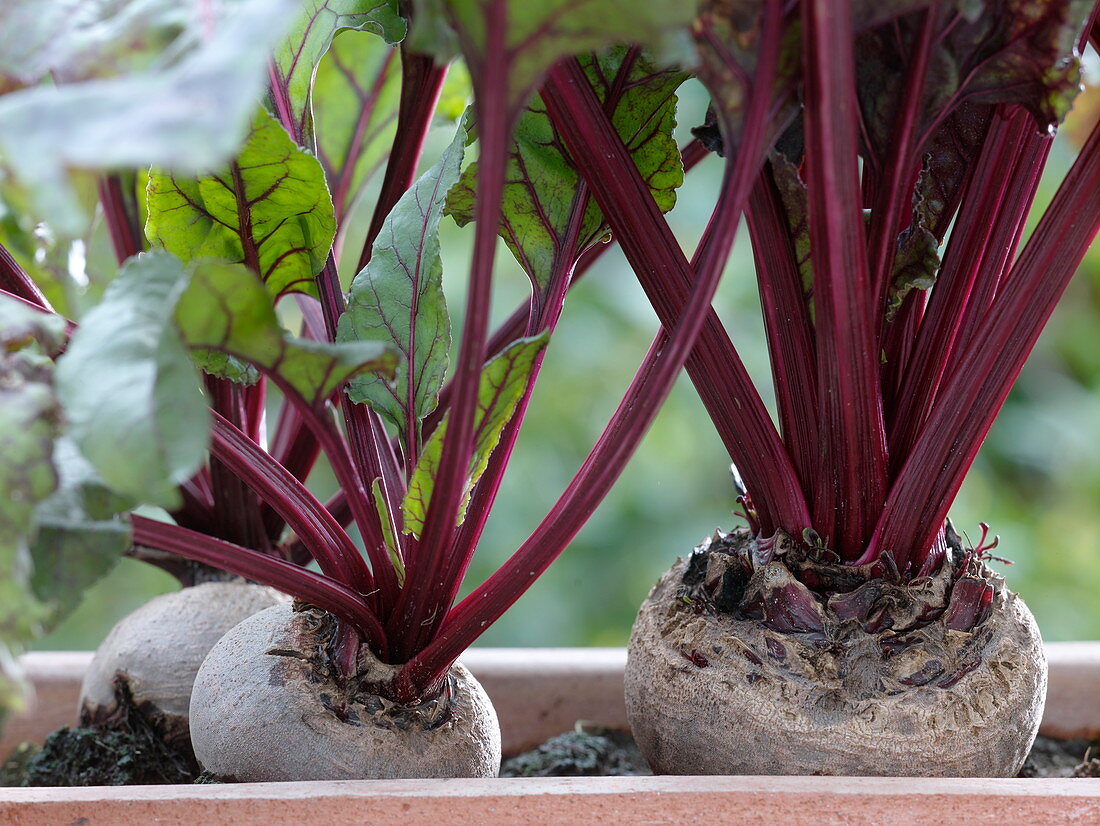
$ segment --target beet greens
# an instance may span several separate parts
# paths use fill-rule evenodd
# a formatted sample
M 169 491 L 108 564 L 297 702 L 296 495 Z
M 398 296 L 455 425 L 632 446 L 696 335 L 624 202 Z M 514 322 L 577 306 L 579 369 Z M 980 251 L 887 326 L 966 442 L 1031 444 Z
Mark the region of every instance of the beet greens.
M 784 37 L 768 45 L 760 19 L 732 15 L 727 4 L 705 4 L 692 33 L 705 46 L 698 74 L 714 95 L 711 117 L 696 133 L 721 154 L 741 153 L 751 121 L 726 85 L 779 50 L 781 71 L 767 128 L 775 133 L 772 149 L 754 184 L 747 213 L 762 301 L 781 426 L 777 431 L 716 317 L 709 318 L 686 366 L 745 486 L 744 508 L 753 532 L 765 538 L 781 530 L 850 564 L 897 572 L 906 580 L 936 571 L 947 546 L 947 510 L 1025 359 L 1100 225 L 1096 128 L 1029 240 L 1016 255 L 1054 129 L 1069 109 L 1079 84 L 1078 52 L 1090 31 L 1096 44 L 1096 7 L 1090 2 L 1010 3 L 971 8 L 951 3 L 897 3 L 881 7 L 819 0 L 782 5 Z M 659 217 L 636 209 L 624 193 L 636 175 L 622 152 L 607 151 L 610 131 L 575 62 L 565 60 L 551 71 L 544 92 L 554 121 L 664 323 L 676 319 L 669 297 L 687 272 Z
M 171 570 L 186 583 L 199 563 L 278 587 L 342 620 L 338 662 L 345 675 L 354 672 L 360 640 L 384 661 L 405 665 L 384 692 L 403 702 L 431 694 L 459 653 L 513 602 L 580 529 L 629 458 L 677 375 L 713 294 L 741 207 L 728 200 L 700 251 L 699 282 L 682 321 L 651 351 L 608 430 L 558 504 L 500 573 L 452 609 L 497 492 L 570 283 L 605 249 L 607 225 L 532 92 L 558 57 L 577 53 L 658 210 L 671 210 L 684 166 L 673 136 L 677 88 L 690 74 L 661 67 L 637 45 L 664 41 L 666 28 L 687 25 L 692 11 L 668 1 L 639 14 L 612 0 L 531 8 L 514 2 L 415 4 L 408 10 L 417 40 L 403 40 L 406 24 L 393 2 L 349 2 L 307 3 L 287 34 L 255 34 L 270 44 L 265 105 L 248 113 L 245 77 L 206 78 L 188 92 L 221 96 L 236 107 L 240 144 L 213 159 L 190 146 L 212 126 L 197 121 L 187 141 L 177 140 L 178 121 L 151 108 L 139 113 L 158 140 L 104 148 L 105 165 L 47 145 L 35 153 L 12 134 L 38 110 L 59 111 L 112 95 L 166 90 L 184 68 L 216 66 L 240 16 L 198 23 L 218 30 L 212 39 L 178 33 L 179 63 L 130 77 L 111 63 L 102 82 L 57 71 L 62 101 L 27 87 L 0 104 L 0 145 L 27 212 L 79 230 L 82 214 L 76 186 L 92 176 L 120 270 L 96 305 L 66 326 L 31 276 L 35 260 L 4 256 L 5 305 L 71 335 L 45 349 L 39 392 L 65 414 L 47 429 L 47 443 L 70 446 L 95 468 L 98 484 L 122 497 L 112 514 L 143 504 L 164 507 L 173 521 L 128 513 L 130 553 Z M 442 289 L 438 228 L 444 213 L 475 226 L 474 252 L 456 365 L 449 366 L 451 329 Z M 435 165 L 417 179 L 420 154 L 457 45 L 469 71 L 474 103 Z M 531 281 L 531 300 L 490 337 L 489 302 L 498 231 Z M 356 277 L 345 295 L 337 255 L 350 240 L 347 218 L 369 175 L 386 164 Z M 323 454 L 341 487 L 330 503 L 319 502 L 303 483 Z M 65 179 L 59 191 L 42 195 L 28 171 L 34 161 Z M 127 117 L 106 117 L 96 137 L 122 134 Z M 282 329 L 289 299 L 302 320 L 299 336 Z M 168 12 L 142 32 L 154 40 L 177 21 Z M 265 439 L 269 389 L 283 402 Z M 32 541 L 42 525 L 21 513 L 20 533 Z M 753 169 L 745 161 L 736 166 L 741 201 Z M 476 138 L 479 157 L 464 166 L 465 147 Z M 46 454 L 33 456 L 35 470 L 51 468 Z M 362 538 L 362 555 L 346 529 L 353 524 Z M 132 38 L 134 32 L 121 22 L 112 36 Z M 589 54 L 623 40 L 635 44 Z
M 1100 224 L 1100 132 L 1095 130 L 1031 238 L 1016 255 L 1051 136 L 1077 91 L 1082 31 L 1097 39 L 1093 0 L 854 3 L 841 0 L 628 3 L 621 0 L 419 0 L 403 5 L 387 0 L 251 0 L 221 19 L 202 14 L 184 24 L 168 3 L 101 29 L 70 21 L 60 46 L 37 63 L 13 49 L 0 106 L 0 157 L 8 174 L 0 195 L 69 238 L 83 231 L 82 184 L 92 180 L 121 270 L 95 307 L 67 325 L 29 273 L 42 269 L 33 255 L 0 254 L 5 371 L 18 376 L 19 458 L 4 490 L 22 492 L 4 514 L 15 557 L 45 561 L 44 532 L 62 453 L 75 454 L 94 483 L 120 501 L 70 514 L 79 533 L 140 503 L 165 507 L 174 522 L 129 514 L 131 552 L 188 577 L 186 559 L 281 588 L 341 619 L 340 668 L 352 674 L 360 641 L 400 671 L 384 692 L 404 702 L 431 694 L 457 656 L 515 601 L 571 541 L 623 469 L 685 364 L 744 484 L 744 512 L 760 538 L 781 530 L 854 565 L 891 566 L 907 579 L 932 572 L 945 550 L 948 506 L 1038 334 Z M 569 288 L 604 248 L 608 231 L 624 251 L 663 326 L 599 441 L 548 515 L 498 572 L 454 604 L 500 484 Z M 743 214 L 753 243 L 778 405 L 777 429 L 710 303 Z M 664 218 L 701 144 L 674 145 L 676 89 L 694 72 L 713 98 L 698 140 L 726 158 L 718 200 L 694 255 L 684 255 Z M 437 236 L 442 216 L 474 225 L 474 248 L 455 364 Z M 473 102 L 444 152 L 417 178 L 422 149 L 456 53 L 468 69 Z M 498 236 L 531 280 L 531 300 L 491 334 L 490 301 Z M 352 211 L 371 175 L 385 166 L 354 280 L 340 265 Z M 304 482 L 323 454 L 341 487 L 330 503 L 317 501 Z M 270 388 L 283 400 L 276 416 L 267 413 Z M 300 316 L 299 336 L 282 328 Z

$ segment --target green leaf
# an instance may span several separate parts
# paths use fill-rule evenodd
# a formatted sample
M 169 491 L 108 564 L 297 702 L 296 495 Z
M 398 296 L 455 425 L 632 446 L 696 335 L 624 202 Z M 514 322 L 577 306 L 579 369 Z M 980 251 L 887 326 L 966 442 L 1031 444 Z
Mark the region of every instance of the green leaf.
M 372 498 L 378 513 L 387 553 L 394 568 L 397 582 L 400 587 L 404 586 L 406 575 L 405 567 L 399 551 L 399 545 L 395 531 L 395 527 L 382 486 L 382 479 L 379 477 L 373 480 L 371 488 Z
M 5 295 L 0 295 L 0 346 L 9 354 L 33 345 L 37 350 L 48 356 L 56 356 L 61 350 L 65 341 L 66 324 L 64 318 L 58 315 L 37 310 L 23 303 Z
M 58 436 L 60 412 L 51 382 L 52 364 L 43 357 L 21 352 L 0 354 L 0 456 L 4 457 L 0 465 L 0 563 L 7 567 L 13 564 L 16 557 L 25 553 L 26 539 L 33 531 L 33 514 L 36 503 L 50 495 L 57 486 L 57 478 L 52 462 L 54 440 Z
M 109 487 L 134 499 L 172 509 L 180 502 L 177 486 L 191 477 L 200 467 L 205 456 L 210 417 L 200 389 L 199 376 L 171 320 L 175 305 L 187 282 L 180 260 L 160 250 L 130 258 L 106 293 L 102 302 L 86 316 L 58 363 L 56 378 L 59 395 L 70 426 L 69 433 Z
M 398 12 L 396 0 L 307 0 L 292 30 L 275 51 L 273 66 L 278 107 L 285 106 L 291 120 L 295 137 L 302 146 L 313 146 L 313 128 L 310 103 L 310 95 L 315 70 L 338 32 L 348 29 L 368 31 L 381 36 L 390 45 L 400 42 L 406 34 L 406 23 Z
M 575 261 L 582 251 L 608 232 L 601 212 L 590 197 L 579 203 L 576 197 L 581 178 L 554 130 L 541 99 L 536 97 L 523 113 L 514 132 L 503 198 L 499 234 L 532 280 L 537 294 L 546 291 L 553 273 Z M 684 180 L 680 153 L 673 137 L 678 87 L 689 77 L 685 72 L 657 69 L 644 57 L 630 55 L 625 47 L 616 47 L 598 57 L 587 57 L 580 60 L 601 102 L 612 105 L 611 119 L 663 213 L 675 207 L 676 190 Z M 446 211 L 461 227 L 473 220 L 478 164 L 469 165 L 448 197 Z M 570 249 L 567 244 L 568 228 L 578 208 L 584 213 L 576 245 Z
M 33 566 L 31 585 L 37 599 L 49 608 L 48 624 L 54 626 L 76 608 L 84 591 L 112 569 L 129 545 L 130 529 L 128 521 L 118 515 L 132 506 L 132 502 L 105 487 L 95 471 L 69 439 L 58 439 L 53 459 L 60 478 L 58 489 L 35 508 L 37 531 L 30 549 Z
M 464 63 L 460 61 L 455 61 L 449 67 L 436 108 L 436 117 L 437 123 L 453 125 L 458 123 L 465 113 L 471 101 L 472 89 L 469 73 Z
M 450 341 L 450 323 L 442 286 L 442 264 L 439 248 L 438 229 L 448 191 L 458 179 L 464 152 L 465 130 L 461 127 L 438 161 L 399 200 L 385 220 L 374 245 L 371 260 L 352 282 L 348 308 L 340 320 L 337 337 L 339 341 L 391 340 L 404 358 L 393 385 L 371 375 L 360 378 L 349 384 L 348 394 L 355 402 L 366 402 L 405 433 L 411 423 L 418 429 L 420 420 L 434 408 L 447 370 Z
M 487 467 L 490 457 L 527 386 L 528 380 L 536 361 L 548 342 L 549 332 L 515 341 L 485 365 L 479 382 L 478 407 L 474 424 L 474 443 L 462 506 L 459 512 L 458 525 L 465 519 L 466 507 L 473 487 Z M 450 415 L 444 417 L 424 446 L 413 473 L 403 505 L 404 532 L 419 536 L 422 532 L 442 454 L 442 447 Z
M 380 342 L 333 344 L 295 338 L 286 333 L 278 322 L 271 297 L 258 277 L 240 265 L 204 263 L 195 266 L 188 286 L 180 297 L 175 309 L 175 320 L 188 347 L 223 352 L 250 363 L 275 380 L 283 391 L 295 393 L 316 409 L 345 381 L 363 372 L 375 371 L 392 377 L 399 356 L 391 345 Z
M 401 62 L 399 52 L 372 35 L 349 31 L 338 35 L 318 67 L 313 89 L 313 116 L 316 127 L 317 154 L 328 180 L 338 221 L 349 211 L 364 184 L 386 161 L 395 135 L 401 83 Z
M 259 380 L 260 374 L 256 368 L 236 357 L 214 350 L 195 349 L 191 351 L 192 358 L 204 373 L 243 385 L 253 385 Z
M 26 692 L 16 658 L 24 646 L 64 612 L 77 604 L 88 578 L 76 573 L 99 570 L 98 556 L 86 555 L 80 531 L 73 534 L 74 542 L 54 542 L 51 559 L 40 558 L 39 550 L 50 545 L 58 501 L 62 501 L 70 481 L 63 454 L 75 450 L 65 439 L 58 439 L 60 410 L 53 388 L 53 364 L 49 357 L 56 354 L 64 343 L 65 323 L 61 317 L 36 311 L 10 298 L 0 296 L 0 458 L 0 582 L 0 723 L 7 709 L 21 706 Z
M 69 82 L 96 77 L 115 75 L 148 67 L 170 46 L 178 53 L 199 39 L 201 18 L 177 0 L 6 0 L 0 7 L 0 90 L 34 84 L 49 75 L 57 82 Z M 216 25 L 222 21 L 208 21 Z M 216 7 L 210 14 L 217 15 Z
M 668 46 L 694 18 L 697 3 L 686 0 L 650 0 L 640 3 L 630 0 L 428 0 L 413 0 L 414 14 L 410 45 L 414 50 L 449 56 L 459 43 L 474 78 L 483 70 L 487 48 L 502 48 L 508 87 L 508 104 L 517 112 L 550 66 L 563 56 L 597 51 L 612 43 L 623 42 Z M 504 22 L 503 43 L 489 45 L 486 22 L 494 7 L 499 9 Z
M 196 179 L 160 172 L 151 175 L 148 188 L 149 216 L 145 230 L 151 241 L 162 246 L 185 261 L 208 257 L 243 264 L 263 278 L 274 297 L 292 291 L 316 294 L 314 276 L 323 268 L 334 239 L 335 221 L 323 170 L 315 157 L 297 147 L 283 128 L 264 111 L 256 113 L 249 135 L 239 155 L 225 169 Z
M 78 235 L 86 220 L 68 177 L 73 170 L 103 170 L 155 166 L 182 174 L 195 174 L 221 165 L 237 150 L 267 80 L 266 68 L 271 46 L 283 32 L 301 0 L 247 0 L 236 5 L 233 12 L 200 46 L 168 66 L 108 79 L 98 79 L 59 86 L 38 86 L 14 92 L 0 99 L 0 154 L 12 175 L 33 191 L 37 208 L 61 234 Z

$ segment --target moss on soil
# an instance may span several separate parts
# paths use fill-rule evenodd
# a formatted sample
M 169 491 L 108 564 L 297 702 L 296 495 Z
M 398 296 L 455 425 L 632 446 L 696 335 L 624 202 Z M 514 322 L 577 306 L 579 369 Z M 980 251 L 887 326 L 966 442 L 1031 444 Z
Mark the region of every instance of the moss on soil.
M 647 775 L 651 772 L 629 733 L 579 724 L 575 730 L 555 737 L 532 750 L 505 760 L 499 776 L 506 777 L 601 776 Z
M 1092 742 L 1086 739 L 1060 740 L 1039 735 L 1036 740 L 1028 757 L 1018 776 L 1026 778 L 1039 777 L 1094 777 L 1099 775 L 1090 773 L 1090 763 L 1097 763 L 1096 769 L 1100 769 L 1100 760 L 1088 760 L 1100 753 L 1100 743 Z

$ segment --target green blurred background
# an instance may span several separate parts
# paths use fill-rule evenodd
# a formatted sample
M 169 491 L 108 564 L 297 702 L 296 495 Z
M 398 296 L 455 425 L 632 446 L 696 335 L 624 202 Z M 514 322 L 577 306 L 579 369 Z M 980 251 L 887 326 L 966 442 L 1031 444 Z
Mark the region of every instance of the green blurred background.
M 956 525 L 976 539 L 978 522 L 987 521 L 1002 538 L 998 553 L 1016 562 L 1006 573 L 1011 587 L 1024 595 L 1048 640 L 1100 638 L 1100 244 L 1096 244 L 1053 318 L 993 430 L 951 513 Z M 625 645 L 637 606 L 659 574 L 715 528 L 735 525 L 728 459 L 688 381 L 683 377 L 617 486 L 561 558 L 478 643 L 503 646 Z M 548 511 L 600 433 L 656 331 L 656 320 L 619 250 L 613 248 L 571 293 L 495 508 L 468 578 L 468 587 L 484 579 L 512 553 Z M 34 645 L 35 649 L 94 649 L 114 622 L 152 596 L 174 588 L 171 577 L 141 563 L 124 559 L 60 628 Z M 770 375 L 746 232 L 740 234 L 715 304 L 754 379 L 770 403 Z M 710 157 L 689 174 L 669 219 L 685 249 L 692 250 L 706 222 L 720 177 L 720 160 Z M 446 284 L 453 317 L 460 318 L 472 233 L 446 220 L 442 231 Z M 1074 138 L 1098 113 L 1096 87 L 1083 97 L 1056 145 L 1039 202 L 1045 202 L 1074 156 Z M 527 296 L 527 280 L 502 244 L 498 258 L 494 313 L 501 319 Z M 691 125 L 701 122 L 707 100 L 691 82 L 683 88 L 679 119 L 682 144 Z M 373 199 L 369 191 L 355 217 L 341 272 L 349 279 Z M 111 269 L 104 237 L 88 243 L 87 266 L 92 287 Z M 426 153 L 427 163 L 451 135 L 437 128 Z M 331 490 L 331 481 L 323 471 L 310 484 L 322 495 Z

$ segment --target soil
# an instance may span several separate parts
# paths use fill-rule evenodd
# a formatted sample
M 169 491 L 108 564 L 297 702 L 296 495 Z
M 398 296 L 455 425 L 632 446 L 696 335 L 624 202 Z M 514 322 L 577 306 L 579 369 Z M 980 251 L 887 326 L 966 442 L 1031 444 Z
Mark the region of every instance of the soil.
M 200 772 L 193 756 L 166 743 L 157 727 L 143 710 L 134 703 L 124 683 L 118 683 L 116 691 L 118 710 L 108 722 L 96 727 L 62 728 L 49 735 L 41 748 L 26 744 L 19 746 L 0 768 L 0 786 L 79 786 L 175 784 L 194 782 Z
M 129 732 L 63 728 L 52 734 L 41 749 L 27 743 L 15 749 L 0 766 L 0 786 L 125 785 L 220 782 L 208 773 L 200 774 L 194 764 L 167 748 L 151 728 L 139 726 Z M 642 776 L 652 774 L 629 732 L 579 723 L 574 731 L 557 736 L 529 751 L 503 761 L 500 777 Z M 1100 743 L 1087 740 L 1060 740 L 1039 736 L 1019 776 L 1025 778 L 1100 777 Z
M 575 731 L 560 735 L 529 751 L 503 761 L 501 777 L 538 776 L 595 776 L 650 775 L 651 771 L 628 732 L 594 728 L 579 723 Z M 1100 743 L 1081 739 L 1065 741 L 1039 735 L 1019 776 L 1023 778 L 1051 778 L 1100 777 Z

